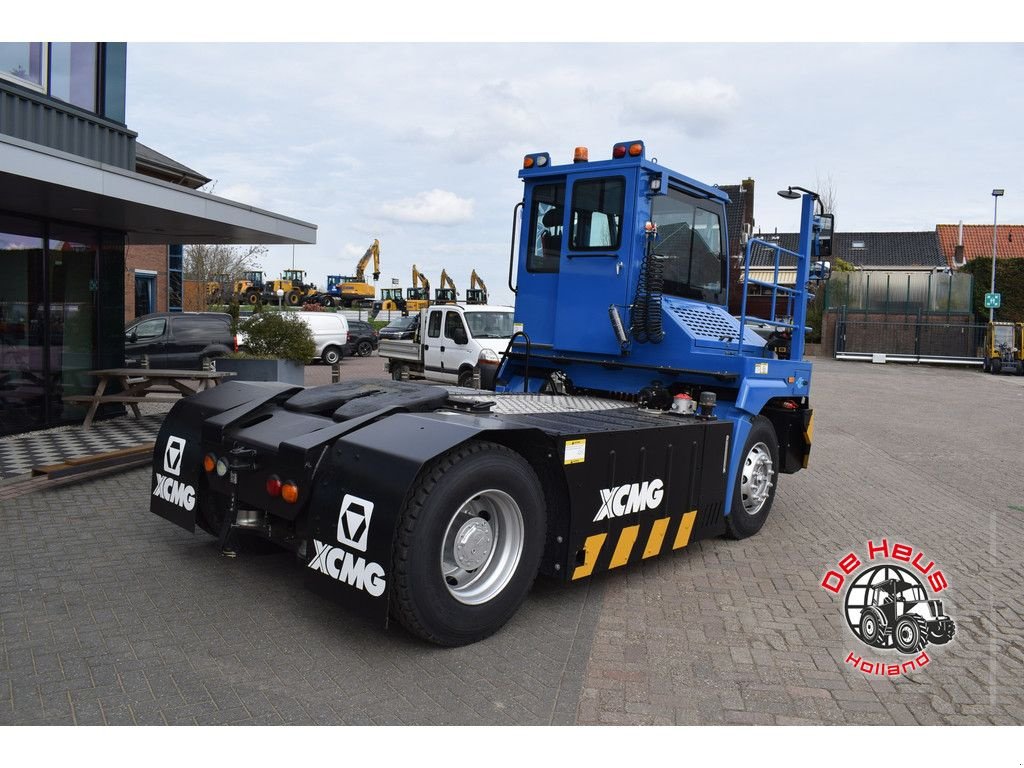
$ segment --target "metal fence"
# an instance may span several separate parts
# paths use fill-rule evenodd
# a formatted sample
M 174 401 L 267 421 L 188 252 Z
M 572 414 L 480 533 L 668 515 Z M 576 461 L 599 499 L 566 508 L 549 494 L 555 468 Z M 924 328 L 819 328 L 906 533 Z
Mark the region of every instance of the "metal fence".
M 862 320 L 840 312 L 835 328 L 835 357 L 841 359 L 872 359 L 883 354 L 887 360 L 909 362 L 926 362 L 980 365 L 986 329 L 985 325 L 959 323 L 945 323 L 921 316 L 916 318 L 884 320 Z
M 825 309 L 840 309 L 845 307 L 848 312 L 907 315 L 970 314 L 973 294 L 973 277 L 969 274 L 949 274 L 928 272 L 906 273 L 858 272 L 834 272 L 826 284 L 825 297 Z

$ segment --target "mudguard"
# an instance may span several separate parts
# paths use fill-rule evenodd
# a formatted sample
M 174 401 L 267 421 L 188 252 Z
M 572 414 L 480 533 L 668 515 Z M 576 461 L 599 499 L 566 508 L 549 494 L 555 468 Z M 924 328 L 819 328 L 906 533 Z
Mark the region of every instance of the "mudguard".
M 183 399 L 175 404 L 164 420 L 155 443 L 152 468 L 150 505 L 151 511 L 194 533 L 198 500 L 197 496 L 203 474 L 202 462 L 203 458 L 202 435 L 207 420 L 219 414 L 237 409 L 255 409 L 275 399 L 294 392 L 299 388 L 274 382 L 228 382 Z
M 449 450 L 488 431 L 507 429 L 500 420 L 458 414 L 398 413 L 340 437 L 328 451 L 314 477 L 315 485 L 309 511 L 310 530 L 306 562 L 306 586 L 374 620 L 387 621 L 391 581 L 393 544 L 401 511 L 419 473 L 426 463 Z

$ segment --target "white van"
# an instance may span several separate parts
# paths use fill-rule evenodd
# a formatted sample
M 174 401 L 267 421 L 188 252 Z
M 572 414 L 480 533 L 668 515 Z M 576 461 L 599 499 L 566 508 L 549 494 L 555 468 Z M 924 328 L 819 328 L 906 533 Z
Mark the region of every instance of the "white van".
M 348 341 L 349 328 L 347 318 L 343 315 L 330 312 L 312 312 L 301 311 L 294 313 L 308 325 L 312 332 L 316 348 L 315 356 L 322 359 L 325 364 L 332 365 L 341 360 L 344 354 L 344 348 Z

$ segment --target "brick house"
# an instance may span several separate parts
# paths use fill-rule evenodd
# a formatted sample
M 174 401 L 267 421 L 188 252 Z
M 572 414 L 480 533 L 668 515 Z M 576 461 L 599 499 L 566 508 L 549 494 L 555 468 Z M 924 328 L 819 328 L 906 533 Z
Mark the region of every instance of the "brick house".
M 181 245 L 132 245 L 130 239 L 125 251 L 125 322 L 152 312 L 175 311 L 183 309 L 183 250 Z M 209 178 L 137 141 L 135 171 L 140 174 L 192 189 L 198 189 L 210 182 Z

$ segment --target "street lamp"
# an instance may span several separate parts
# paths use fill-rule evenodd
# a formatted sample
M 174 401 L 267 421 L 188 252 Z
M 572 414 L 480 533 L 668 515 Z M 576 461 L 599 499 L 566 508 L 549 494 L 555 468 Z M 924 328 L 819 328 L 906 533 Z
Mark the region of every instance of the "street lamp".
M 998 198 L 1004 195 L 1004 189 L 993 189 L 992 194 L 994 201 L 993 247 L 991 278 L 991 283 L 990 290 L 991 294 L 995 294 L 996 261 L 997 255 L 997 220 Z M 994 307 L 990 307 L 990 322 L 994 322 Z
M 276 292 L 279 302 L 279 309 L 283 308 L 282 307 L 282 301 L 285 291 L 279 287 Z

